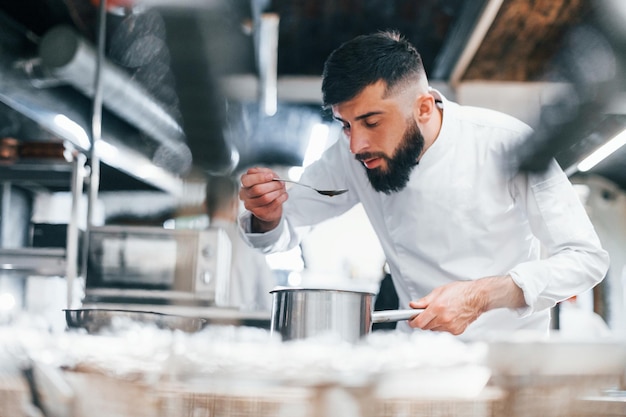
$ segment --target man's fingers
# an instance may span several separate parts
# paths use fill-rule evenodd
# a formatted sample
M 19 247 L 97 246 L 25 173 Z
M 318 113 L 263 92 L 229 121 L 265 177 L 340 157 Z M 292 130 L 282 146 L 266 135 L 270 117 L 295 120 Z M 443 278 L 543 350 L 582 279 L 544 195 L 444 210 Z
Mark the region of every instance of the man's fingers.
M 424 298 L 417 300 L 411 301 L 409 302 L 409 306 L 412 308 L 421 309 L 426 308 L 429 304 L 429 302 L 427 298 L 425 296 Z
M 271 180 L 275 177 L 271 171 L 269 173 L 251 174 L 245 174 L 241 179 L 242 187 L 239 194 L 242 201 L 253 200 L 261 198 L 261 200 L 266 199 L 260 204 L 254 204 L 254 206 L 263 205 L 267 204 L 276 198 L 281 194 L 287 192 L 284 183 Z
M 413 328 L 419 328 L 423 329 L 428 330 L 428 327 L 435 318 L 433 314 L 427 310 L 425 310 L 419 314 L 411 320 L 409 322 L 409 326 Z
M 275 175 L 272 170 L 266 169 L 255 168 L 257 169 L 250 168 L 247 173 L 241 176 L 241 184 L 242 188 L 248 189 L 255 186 L 259 184 L 263 184 L 271 182 Z M 279 184 L 279 181 L 274 183 Z
M 278 208 L 278 206 L 282 205 L 288 198 L 288 193 L 282 189 L 263 194 L 262 195 L 244 200 L 244 207 L 251 212 L 256 215 L 256 212 L 262 210 L 269 210 Z

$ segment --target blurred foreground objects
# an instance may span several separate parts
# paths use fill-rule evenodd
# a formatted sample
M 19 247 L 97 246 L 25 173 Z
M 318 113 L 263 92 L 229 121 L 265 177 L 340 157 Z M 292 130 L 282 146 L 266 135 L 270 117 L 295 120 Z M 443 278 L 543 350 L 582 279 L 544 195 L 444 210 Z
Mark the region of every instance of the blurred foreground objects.
M 571 87 L 552 103 L 542 106 L 540 121 L 533 134 L 519 150 L 519 170 L 531 172 L 540 172 L 546 168 L 551 158 L 556 158 L 568 175 L 592 168 L 578 164 L 585 158 L 626 128 L 626 33 L 623 22 L 626 17 L 626 3 L 614 0 L 596 1 L 588 19 L 567 33 L 559 53 L 555 56 L 546 76 L 548 80 L 568 83 Z

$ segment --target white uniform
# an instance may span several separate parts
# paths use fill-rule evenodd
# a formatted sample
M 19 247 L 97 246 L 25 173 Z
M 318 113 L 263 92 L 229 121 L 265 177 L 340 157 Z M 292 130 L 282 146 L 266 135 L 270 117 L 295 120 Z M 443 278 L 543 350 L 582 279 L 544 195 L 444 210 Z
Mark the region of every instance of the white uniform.
M 349 193 L 330 198 L 318 195 L 300 187 L 290 189 L 290 197 L 284 206 L 284 217 L 276 229 L 264 234 L 246 234 L 250 243 L 269 252 L 294 246 L 309 226 L 342 213 L 361 202 L 382 245 L 399 298 L 401 308 L 431 292 L 434 288 L 455 281 L 476 279 L 489 276 L 510 274 L 523 291 L 528 307 L 520 310 L 499 309 L 486 312 L 464 332 L 464 339 L 483 338 L 495 332 L 497 336 L 520 329 L 549 330 L 549 310 L 556 302 L 589 289 L 603 279 L 608 267 L 608 255 L 603 249 L 578 197 L 566 176 L 554 160 L 543 174 L 513 173 L 515 151 L 532 132 L 527 125 L 510 116 L 490 110 L 463 106 L 450 102 L 433 89 L 443 106 L 443 123 L 438 137 L 413 170 L 406 188 L 399 192 L 388 195 L 375 191 L 368 182 L 365 169 L 349 151 L 347 140 L 343 138 L 326 151 L 322 158 L 304 171 L 302 182 L 322 188 L 349 188 Z M 249 227 L 250 213 L 244 213 L 239 221 L 243 228 Z M 548 258 L 540 261 L 540 242 Z M 400 323 L 399 328 L 410 329 L 406 323 Z
M 277 285 L 272 271 L 269 267 L 263 254 L 248 245 L 241 237 L 236 223 L 216 219 L 211 222 L 210 227 L 224 230 L 231 241 L 231 269 L 229 299 L 229 304 L 245 311 L 270 311 L 272 304 L 272 296 L 269 292 Z

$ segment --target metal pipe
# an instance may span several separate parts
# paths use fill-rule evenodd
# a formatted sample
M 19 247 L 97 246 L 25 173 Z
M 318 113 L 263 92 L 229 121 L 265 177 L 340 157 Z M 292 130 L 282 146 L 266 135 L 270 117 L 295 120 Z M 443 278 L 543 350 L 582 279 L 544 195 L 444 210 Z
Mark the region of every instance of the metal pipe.
M 97 201 L 100 179 L 100 159 L 98 153 L 98 143 L 101 139 L 102 123 L 103 83 L 103 71 L 106 28 L 106 0 L 100 0 L 98 11 L 97 52 L 95 61 L 88 61 L 96 64 L 94 70 L 88 73 L 94 75 L 92 88 L 93 94 L 91 128 L 92 133 L 90 150 L 89 155 L 90 163 L 87 206 L 87 217 L 85 234 L 85 238 L 82 245 L 82 266 L 81 270 L 86 281 L 87 267 L 87 260 L 89 251 L 90 239 L 89 240 L 90 231 L 94 225 L 94 208 Z M 69 283 L 68 285 L 68 295 L 69 293 Z
M 98 9 L 97 42 L 95 69 L 93 81 L 93 90 L 92 115 L 91 124 L 92 138 L 90 152 L 90 164 L 89 187 L 87 213 L 87 231 L 93 226 L 93 209 L 97 200 L 100 180 L 100 161 L 97 143 L 101 140 L 102 126 L 103 86 L 103 65 L 105 61 L 106 21 L 106 4 L 107 0 L 100 0 Z
M 103 57 L 101 63 L 102 103 L 117 116 L 135 126 L 171 150 L 177 155 L 187 155 L 188 151 L 183 130 L 173 117 L 138 83 L 130 79 L 127 73 Z M 46 33 L 40 42 L 39 49 L 42 65 L 55 77 L 66 82 L 89 97 L 93 97 L 96 93 L 93 81 L 98 68 L 97 51 L 85 40 L 69 26 L 57 26 Z M 184 168 L 181 172 L 187 172 L 191 167 L 191 157 Z
M 489 0 L 482 14 L 478 20 L 474 29 L 462 53 L 452 71 L 449 83 L 454 89 L 458 86 L 469 65 L 474 57 L 498 13 L 504 0 Z
M 78 269 L 79 234 L 78 219 L 80 199 L 82 195 L 85 176 L 84 174 L 86 157 L 83 153 L 73 150 L 72 153 L 72 168 L 71 189 L 72 201 L 70 217 L 67 229 L 66 256 L 66 271 L 67 293 L 67 309 L 73 308 L 72 301 L 73 301 L 74 285 L 79 273 Z
M 10 210 L 11 206 L 11 188 L 12 184 L 8 181 L 4 181 L 1 183 L 2 187 L 0 201 L 0 248 L 10 247 L 11 246 L 8 242 L 9 230 L 10 232 L 8 214 Z
M 3 42 L 8 35 L 24 43 L 27 35 L 6 24 L 2 28 L 6 32 L 0 46 L 0 101 L 57 136 L 69 142 L 78 150 L 88 154 L 91 145 L 89 136 L 91 119 L 90 110 L 85 108 L 83 97 L 65 88 L 32 88 L 36 83 L 36 76 L 51 77 L 49 71 L 33 73 L 30 66 L 31 60 L 23 61 L 21 54 L 13 50 Z M 146 142 L 149 138 L 149 148 L 157 147 L 160 143 L 154 138 L 141 135 L 134 126 L 117 117 L 108 117 L 103 121 L 100 145 L 108 144 L 113 153 L 97 152 L 102 162 L 146 184 L 174 195 L 181 195 L 183 186 L 181 176 L 185 171 L 185 166 L 191 164 L 191 153 L 188 147 L 184 145 L 175 153 L 170 147 L 163 146 L 169 158 L 167 166 L 157 164 L 153 159 L 155 152 L 146 148 Z M 4 23 L 2 15 L 0 11 L 0 22 Z

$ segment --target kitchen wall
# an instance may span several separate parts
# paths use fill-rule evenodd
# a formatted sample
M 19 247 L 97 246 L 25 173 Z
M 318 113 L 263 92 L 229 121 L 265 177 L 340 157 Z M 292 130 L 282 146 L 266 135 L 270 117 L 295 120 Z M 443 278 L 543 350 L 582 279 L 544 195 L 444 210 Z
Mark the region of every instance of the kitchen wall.
M 456 100 L 459 104 L 490 108 L 512 115 L 533 127 L 538 124 L 541 106 L 552 102 L 558 95 L 566 93 L 570 87 L 567 83 L 539 82 L 498 82 L 477 81 L 461 83 L 456 89 Z

